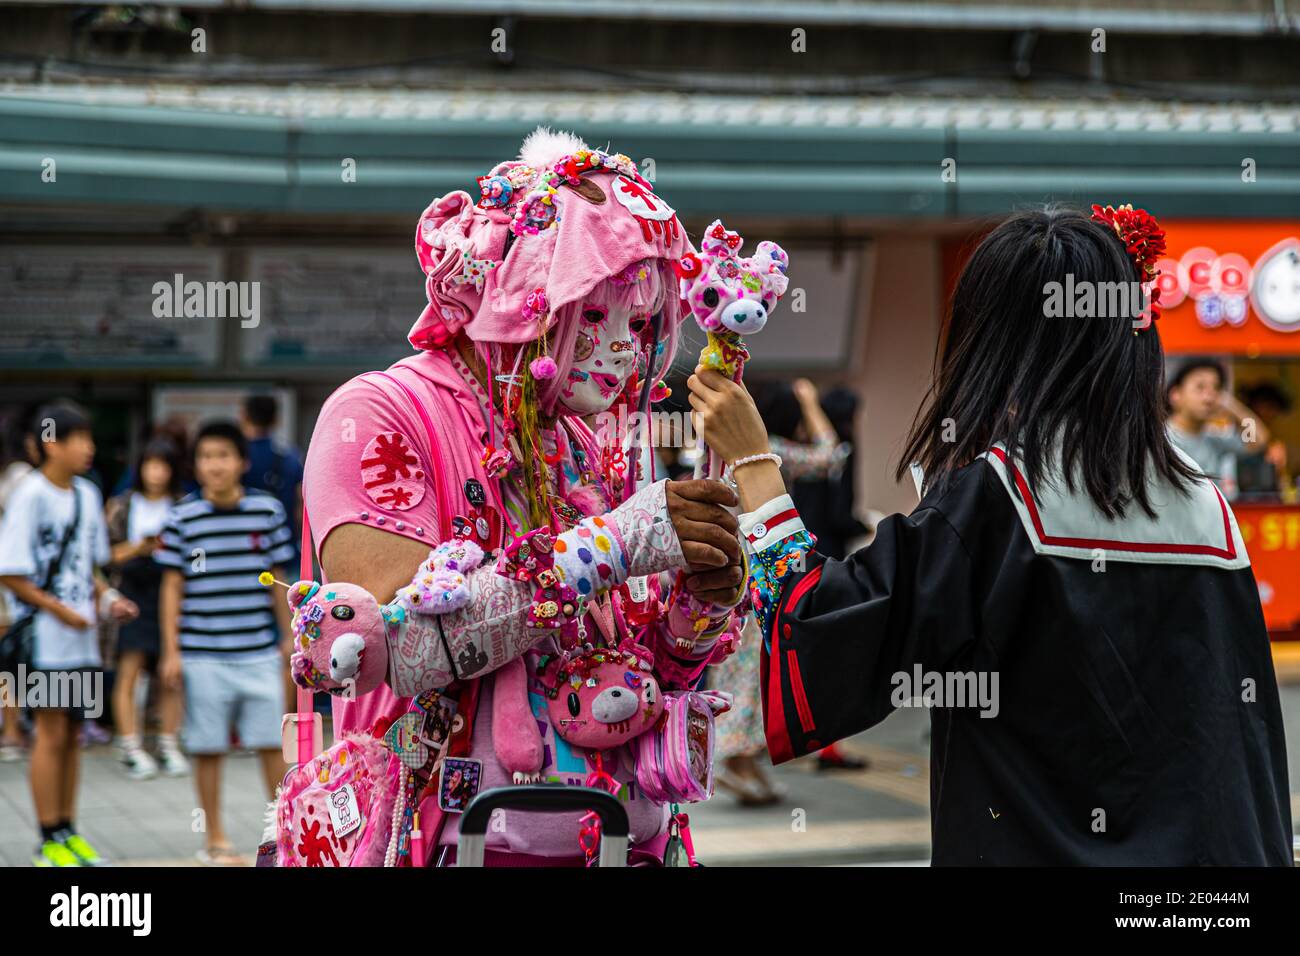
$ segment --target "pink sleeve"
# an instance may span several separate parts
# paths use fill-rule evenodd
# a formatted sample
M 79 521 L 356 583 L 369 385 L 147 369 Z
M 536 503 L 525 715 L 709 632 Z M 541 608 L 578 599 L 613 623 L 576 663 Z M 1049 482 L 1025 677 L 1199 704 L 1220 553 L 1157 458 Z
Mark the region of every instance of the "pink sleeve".
M 424 464 L 430 460 L 426 431 L 409 404 L 391 394 L 397 387 L 378 376 L 354 379 L 340 387 L 325 403 L 316 422 L 304 467 L 303 501 L 317 552 L 333 529 L 346 523 L 360 523 L 428 543 L 431 548 L 437 541 L 435 491 Z M 335 732 L 368 731 L 378 717 L 390 717 L 406 709 L 407 699 L 399 698 L 386 685 L 352 702 L 339 697 L 333 700 Z M 390 465 L 392 482 L 371 484 L 377 478 L 387 477 L 384 465 Z
M 341 524 L 359 523 L 436 546 L 438 539 L 436 488 L 429 466 L 432 456 L 425 428 L 416 413 L 392 383 L 378 375 L 355 378 L 338 389 L 323 406 L 313 432 L 304 469 L 304 502 L 317 554 L 330 533 Z

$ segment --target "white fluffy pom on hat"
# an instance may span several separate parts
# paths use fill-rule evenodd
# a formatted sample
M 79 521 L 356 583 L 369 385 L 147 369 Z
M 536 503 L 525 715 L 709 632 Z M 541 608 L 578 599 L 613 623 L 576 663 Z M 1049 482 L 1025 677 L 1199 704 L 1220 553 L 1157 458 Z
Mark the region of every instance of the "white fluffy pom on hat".
M 567 131 L 553 131 L 548 127 L 540 126 L 524 138 L 520 151 L 519 157 L 522 162 L 536 170 L 548 169 L 561 159 L 583 149 L 588 149 L 587 144 L 575 134 Z

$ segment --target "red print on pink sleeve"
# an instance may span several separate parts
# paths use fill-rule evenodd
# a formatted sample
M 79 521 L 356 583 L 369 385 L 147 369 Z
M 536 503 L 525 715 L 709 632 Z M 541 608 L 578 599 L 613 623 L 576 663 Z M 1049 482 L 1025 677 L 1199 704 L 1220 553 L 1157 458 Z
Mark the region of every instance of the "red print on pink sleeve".
M 399 432 L 380 433 L 366 445 L 360 463 L 363 486 L 372 501 L 387 510 L 408 510 L 416 506 L 424 497 L 426 483 L 423 463 L 407 437 Z

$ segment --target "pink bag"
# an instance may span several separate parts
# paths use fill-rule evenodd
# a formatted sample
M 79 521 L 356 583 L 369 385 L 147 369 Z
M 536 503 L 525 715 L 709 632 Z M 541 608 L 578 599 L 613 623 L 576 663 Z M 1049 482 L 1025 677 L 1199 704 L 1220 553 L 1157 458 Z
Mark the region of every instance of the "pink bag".
M 713 691 L 671 692 L 665 696 L 665 713 L 658 726 L 636 738 L 636 773 L 639 787 L 648 798 L 659 803 L 692 803 L 708 799 L 713 789 L 714 716 L 730 709 L 732 699 L 730 694 Z
M 392 831 L 394 807 L 400 787 L 401 764 L 395 755 L 380 742 L 366 735 L 349 735 L 303 766 L 289 771 L 277 800 L 277 865 L 283 867 L 334 867 L 383 866 Z

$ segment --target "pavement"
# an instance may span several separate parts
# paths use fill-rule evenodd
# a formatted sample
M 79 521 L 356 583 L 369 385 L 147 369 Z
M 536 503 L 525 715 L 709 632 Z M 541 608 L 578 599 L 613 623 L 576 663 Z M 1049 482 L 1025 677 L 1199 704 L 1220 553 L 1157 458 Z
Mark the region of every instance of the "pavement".
M 899 710 L 880 725 L 843 743 L 844 750 L 869 758 L 869 768 L 859 771 L 819 771 L 809 758 L 774 768 L 773 775 L 787 795 L 781 804 L 763 808 L 742 808 L 725 793 L 687 809 L 698 858 L 711 865 L 923 865 L 929 856 L 927 711 Z M 128 781 L 111 746 L 101 745 L 84 750 L 78 819 L 80 829 L 105 856 L 122 866 L 198 866 L 194 853 L 202 846 L 202 822 L 191 777 Z M 257 759 L 234 754 L 225 761 L 222 816 L 229 838 L 251 861 L 261 834 L 266 803 Z M 0 866 L 27 866 L 34 846 L 34 828 L 25 762 L 0 764 Z M 1279 666 L 1288 745 L 1293 818 L 1300 822 L 1300 656 L 1297 652 L 1294 667 Z

